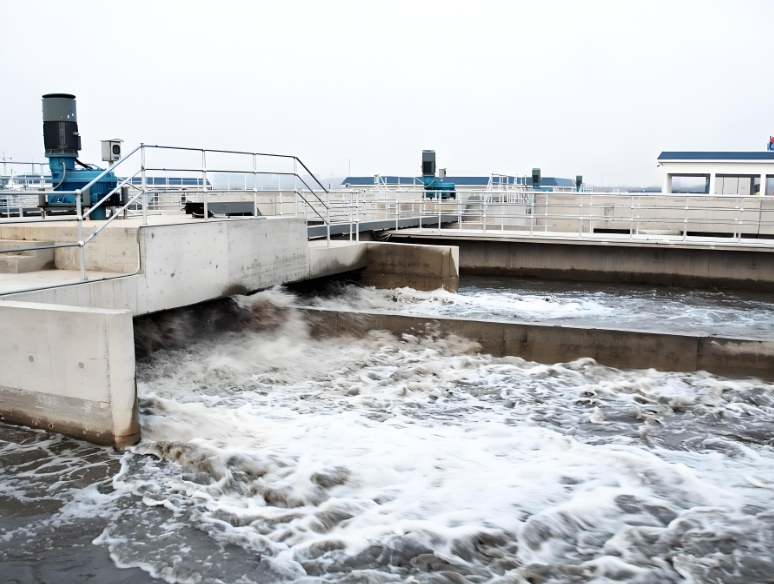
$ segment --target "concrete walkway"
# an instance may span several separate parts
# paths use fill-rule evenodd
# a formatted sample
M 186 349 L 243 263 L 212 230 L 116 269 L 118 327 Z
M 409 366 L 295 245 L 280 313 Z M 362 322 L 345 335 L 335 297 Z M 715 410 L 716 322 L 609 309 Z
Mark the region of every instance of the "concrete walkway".
M 559 243 L 566 245 L 595 245 L 604 244 L 620 246 L 688 248 L 774 252 L 774 239 L 755 239 L 743 238 L 739 244 L 736 239 L 728 237 L 689 237 L 684 240 L 682 235 L 643 233 L 633 235 L 614 233 L 585 233 L 581 234 L 568 232 L 534 231 L 532 235 L 527 231 L 488 229 L 485 233 L 480 229 L 460 229 L 414 228 L 391 232 L 391 238 L 422 238 L 514 242 Z

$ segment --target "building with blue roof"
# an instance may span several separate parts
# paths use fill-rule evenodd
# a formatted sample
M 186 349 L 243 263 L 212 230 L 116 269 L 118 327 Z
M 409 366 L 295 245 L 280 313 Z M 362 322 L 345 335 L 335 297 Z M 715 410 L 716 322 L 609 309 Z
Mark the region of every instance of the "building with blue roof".
M 447 176 L 442 180 L 454 183 L 457 190 L 485 190 L 490 183 L 493 179 L 496 186 L 520 187 L 525 185 L 527 189 L 533 190 L 533 181 L 531 176 L 512 176 L 504 175 L 493 178 L 488 176 Z M 365 177 L 346 177 L 341 183 L 344 188 L 372 188 L 379 184 L 383 186 L 398 188 L 403 187 L 423 187 L 422 177 L 376 175 Z M 542 177 L 540 183 L 540 190 L 558 192 L 568 192 L 577 190 L 574 179 L 551 177 Z
M 774 151 L 731 152 L 727 151 L 665 151 L 659 155 L 658 162 L 663 172 L 663 181 L 662 194 L 672 194 L 674 178 L 683 177 L 705 179 L 705 194 L 748 196 L 755 195 L 774 196 Z

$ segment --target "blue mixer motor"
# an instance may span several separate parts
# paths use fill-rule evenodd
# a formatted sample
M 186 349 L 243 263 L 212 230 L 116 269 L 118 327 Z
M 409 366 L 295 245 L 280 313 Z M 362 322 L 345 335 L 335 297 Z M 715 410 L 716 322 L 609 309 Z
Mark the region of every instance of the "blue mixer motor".
M 422 176 L 424 187 L 424 193 L 426 198 L 456 199 L 456 192 L 455 183 L 449 182 L 444 182 L 444 180 L 436 176 L 436 158 L 435 151 L 431 150 L 423 150 L 422 155 Z
M 57 208 L 76 208 L 75 194 L 56 194 L 57 191 L 72 191 L 82 189 L 106 170 L 78 160 L 78 153 L 81 148 L 81 138 L 78 130 L 75 95 L 63 93 L 51 93 L 42 96 L 45 155 L 48 159 L 55 193 L 47 196 L 46 207 Z M 83 195 L 83 207 L 92 207 L 117 186 L 117 179 L 112 171 L 107 173 Z M 94 219 L 105 219 L 107 206 L 117 206 L 121 204 L 121 195 L 120 190 L 89 215 Z

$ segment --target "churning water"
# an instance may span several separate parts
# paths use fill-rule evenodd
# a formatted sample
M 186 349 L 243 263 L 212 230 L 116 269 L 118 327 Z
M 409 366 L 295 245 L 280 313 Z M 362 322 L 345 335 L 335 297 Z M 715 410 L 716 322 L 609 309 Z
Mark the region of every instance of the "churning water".
M 584 327 L 621 328 L 672 333 L 696 332 L 711 335 L 770 339 L 774 337 L 774 293 L 597 284 L 581 282 L 553 282 L 541 280 L 462 276 L 458 295 L 441 289 L 431 292 L 422 292 L 407 288 L 384 290 L 348 285 L 331 285 L 326 294 L 311 296 L 310 304 L 334 308 L 398 311 L 403 313 L 458 317 L 480 320 L 508 320 L 550 323 Z
M 366 339 L 311 339 L 288 294 L 272 291 L 234 299 L 225 313 L 244 324 L 190 343 L 194 330 L 210 330 L 191 313 L 138 325 L 137 337 L 148 346 L 168 345 L 137 364 L 143 441 L 122 455 L 53 435 L 4 426 L 0 433 L 0 566 L 24 581 L 23 563 L 57 545 L 61 534 L 96 533 L 95 543 L 81 542 L 82 553 L 109 552 L 113 564 L 171 582 L 214 583 L 328 582 L 515 583 L 741 583 L 774 582 L 774 385 L 756 380 L 729 380 L 706 374 L 616 370 L 585 360 L 551 366 L 479 354 L 476 345 L 456 337 L 419 339 L 372 332 Z M 68 569 L 57 582 L 75 581 L 78 550 L 57 562 Z

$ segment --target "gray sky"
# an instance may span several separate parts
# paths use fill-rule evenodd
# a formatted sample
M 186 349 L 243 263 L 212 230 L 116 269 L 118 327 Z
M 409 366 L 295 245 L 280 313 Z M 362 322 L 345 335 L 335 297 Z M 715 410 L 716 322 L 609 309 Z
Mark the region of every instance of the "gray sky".
M 588 183 L 603 184 L 658 184 L 656 158 L 661 150 L 762 150 L 774 130 L 774 0 L 461 1 L 219 1 L 87 2 L 0 0 L 0 152 L 16 159 L 43 159 L 40 95 L 51 91 L 76 93 L 84 160 L 99 162 L 99 139 L 120 136 L 130 148 L 140 142 L 298 154 L 321 177 L 346 175 L 350 158 L 352 174 L 418 174 L 421 149 L 436 149 L 440 165 L 454 175 L 525 174 L 538 165 L 546 176 L 584 176 Z

